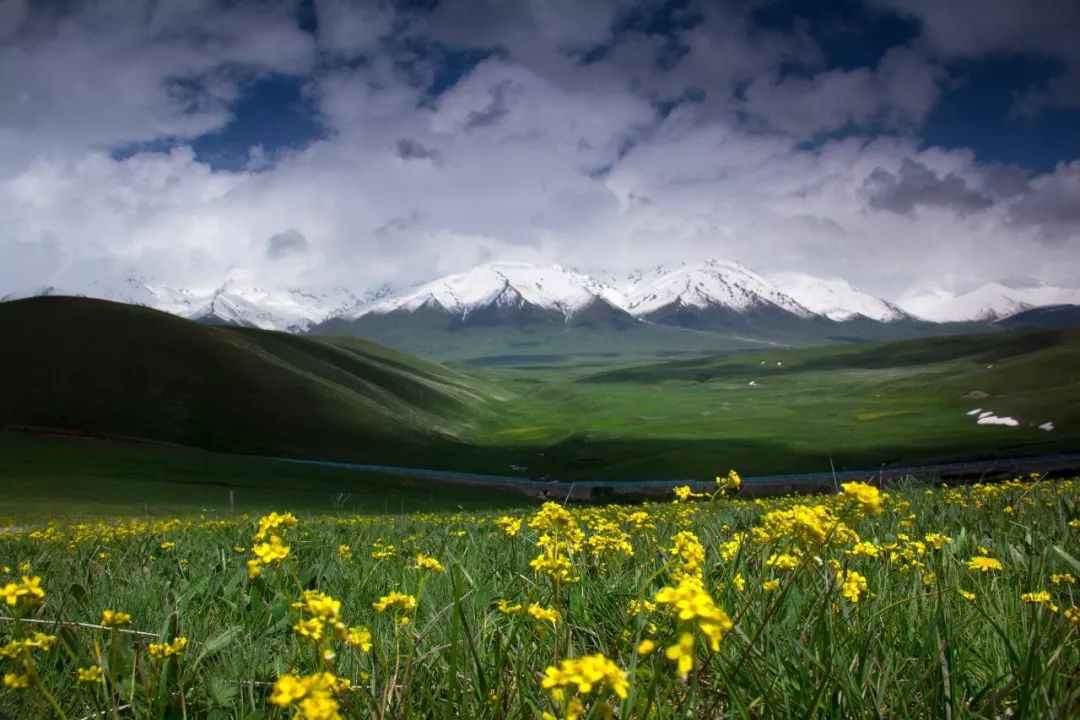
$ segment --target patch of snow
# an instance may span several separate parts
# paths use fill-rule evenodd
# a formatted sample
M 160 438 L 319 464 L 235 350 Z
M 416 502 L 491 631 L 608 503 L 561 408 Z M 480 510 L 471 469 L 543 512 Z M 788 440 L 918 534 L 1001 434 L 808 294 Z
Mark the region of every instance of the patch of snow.
M 756 382 L 752 380 L 750 382 L 749 380 L 748 386 L 756 386 Z
M 990 414 L 985 416 L 981 416 L 977 421 L 978 424 L 983 425 L 1000 425 L 1012 427 L 1018 426 L 1019 422 L 1015 419 L 1011 417 L 1000 417 Z
M 965 413 L 969 416 L 979 415 L 982 411 L 982 409 L 981 408 L 977 408 Z
M 1039 429 L 1046 431 L 1054 431 L 1055 427 L 1053 422 L 1046 422 L 1038 426 Z
M 990 411 L 982 411 L 984 412 L 980 412 L 978 416 L 980 419 L 986 417 L 991 416 L 994 414 Z

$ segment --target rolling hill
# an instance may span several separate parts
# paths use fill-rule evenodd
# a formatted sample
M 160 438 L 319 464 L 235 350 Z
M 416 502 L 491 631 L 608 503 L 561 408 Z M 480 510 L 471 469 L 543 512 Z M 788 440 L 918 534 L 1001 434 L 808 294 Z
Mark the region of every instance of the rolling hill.
M 0 425 L 46 427 L 153 440 L 234 453 L 388 461 L 413 460 L 433 450 L 452 453 L 456 434 L 484 413 L 493 396 L 489 387 L 454 371 L 357 338 L 327 341 L 259 330 L 204 325 L 145 308 L 83 298 L 43 297 L 0 304 L 0 332 L 6 347 L 0 355 Z
M 209 326 L 143 308 L 78 298 L 47 297 L 0 304 L 0 333 L 7 345 L 0 357 L 0 426 L 33 427 L 153 441 L 235 454 L 326 459 L 566 480 L 707 478 L 730 467 L 751 474 L 857 469 L 1004 455 L 1017 456 L 1080 451 L 1080 330 L 1014 331 L 869 344 L 735 351 L 726 355 L 644 364 L 597 356 L 575 365 L 563 362 L 475 365 L 462 372 L 356 338 L 316 338 L 242 328 Z

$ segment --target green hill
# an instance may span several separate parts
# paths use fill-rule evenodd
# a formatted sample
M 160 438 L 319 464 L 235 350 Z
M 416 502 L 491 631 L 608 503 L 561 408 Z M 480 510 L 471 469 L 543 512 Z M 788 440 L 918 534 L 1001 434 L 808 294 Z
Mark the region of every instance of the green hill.
M 225 453 L 327 459 L 559 479 L 707 478 L 730 467 L 751 474 L 859 469 L 1004 455 L 1033 455 L 1080 450 L 1080 329 L 927 338 L 887 343 L 775 349 L 639 365 L 593 356 L 572 365 L 557 357 L 550 364 L 472 366 L 461 372 L 357 338 L 319 338 L 228 327 L 210 327 L 142 308 L 76 298 L 43 298 L 0 304 L 0 426 L 29 426 L 153 440 Z M 1015 427 L 978 424 L 975 408 L 1018 421 Z
M 395 462 L 453 452 L 457 434 L 484 413 L 493 396 L 487 386 L 452 370 L 360 339 L 321 340 L 258 330 L 207 326 L 148 309 L 82 298 L 46 297 L 0 304 L 0 333 L 5 349 L 0 355 L 0 425 L 72 429 L 99 434 L 137 437 L 226 452 Z

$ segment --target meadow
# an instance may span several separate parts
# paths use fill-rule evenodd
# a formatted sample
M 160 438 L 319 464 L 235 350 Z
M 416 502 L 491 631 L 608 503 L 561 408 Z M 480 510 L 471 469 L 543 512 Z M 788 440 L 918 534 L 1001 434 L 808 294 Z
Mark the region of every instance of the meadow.
M 450 718 L 1073 717 L 1080 704 L 1080 611 L 1077 607 L 1080 484 L 1075 480 L 1024 479 L 992 485 L 878 488 L 855 482 L 830 495 L 740 499 L 736 474 L 719 477 L 715 494 L 696 497 L 679 488 L 669 503 L 383 514 L 311 513 L 56 521 L 0 530 L 0 676 L 0 717 L 117 718 Z
M 184 474 L 168 456 L 176 446 L 216 453 L 215 469 L 233 462 L 241 475 L 254 475 L 256 463 L 225 459 L 225 455 L 317 459 L 565 480 L 709 479 L 717 466 L 739 468 L 748 475 L 874 468 L 1010 455 L 1029 456 L 1075 451 L 1080 445 L 1080 336 L 1077 329 L 1003 332 L 809 348 L 785 348 L 657 362 L 655 357 L 613 358 L 552 355 L 544 361 L 440 364 L 357 338 L 327 338 L 202 325 L 147 309 L 85 299 L 56 297 L 0 304 L 0 333 L 10 350 L 0 354 L 0 452 L 21 471 L 6 474 L 32 491 L 49 483 L 62 490 L 45 498 L 71 495 L 49 478 L 66 454 L 3 441 L 4 427 L 69 432 L 111 440 L 112 465 L 145 466 L 144 479 L 158 484 L 151 492 L 219 504 L 221 495 L 189 473 L 182 483 L 171 479 Z M 296 469 L 262 463 L 265 489 L 284 488 L 291 508 L 298 483 Z M 1016 427 L 980 424 L 968 413 L 978 408 L 1016 419 Z M 123 458 L 118 440 L 146 441 Z M 351 493 L 351 480 L 340 473 L 340 493 Z M 356 487 L 375 488 L 371 478 L 357 477 Z M 381 487 L 392 496 L 400 483 L 387 481 Z M 161 449 L 162 460 L 150 458 L 152 445 Z M 322 497 L 326 483 L 311 483 Z

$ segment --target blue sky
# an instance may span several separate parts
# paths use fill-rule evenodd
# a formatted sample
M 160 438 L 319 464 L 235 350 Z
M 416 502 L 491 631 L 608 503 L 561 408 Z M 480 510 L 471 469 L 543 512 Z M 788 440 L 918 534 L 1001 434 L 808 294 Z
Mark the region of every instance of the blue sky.
M 895 298 L 941 288 L 956 290 L 1005 277 L 1063 283 L 1075 276 L 1080 200 L 1080 7 L 1058 2 L 887 0 L 798 1 L 458 0 L 383 2 L 372 0 L 194 0 L 169 4 L 104 0 L 45 3 L 10 0 L 0 4 L 0 92 L 9 99 L 0 112 L 0 247 L 10 260 L 0 283 L 89 281 L 131 269 L 179 284 L 212 284 L 235 274 L 268 283 L 369 285 L 413 282 L 492 258 L 625 266 L 722 255 L 762 269 L 840 275 Z M 269 239 L 286 232 L 304 239 L 287 258 L 267 250 Z M 884 281 L 873 258 L 892 269 Z

